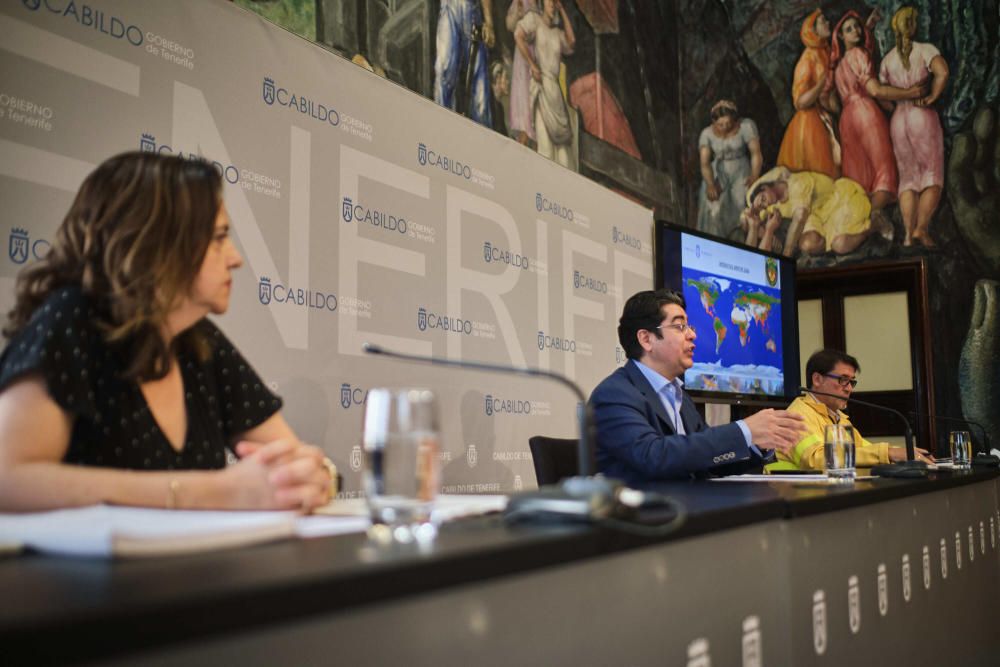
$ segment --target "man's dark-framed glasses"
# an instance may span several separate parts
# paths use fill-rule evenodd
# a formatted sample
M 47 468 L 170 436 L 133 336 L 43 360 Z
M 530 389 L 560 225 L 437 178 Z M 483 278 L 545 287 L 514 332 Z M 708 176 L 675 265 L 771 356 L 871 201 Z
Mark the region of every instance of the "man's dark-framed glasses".
M 849 387 L 854 388 L 858 385 L 858 380 L 845 376 L 836 375 L 828 373 L 824 373 L 823 376 L 837 381 L 840 387 L 845 388 Z

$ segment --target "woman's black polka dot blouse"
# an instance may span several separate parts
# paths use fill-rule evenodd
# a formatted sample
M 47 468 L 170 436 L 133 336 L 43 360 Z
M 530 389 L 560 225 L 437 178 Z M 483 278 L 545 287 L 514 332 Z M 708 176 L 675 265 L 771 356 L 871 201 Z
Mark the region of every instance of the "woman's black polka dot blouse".
M 52 398 L 74 419 L 71 439 L 64 462 L 141 470 L 208 469 L 225 467 L 227 449 L 241 434 L 263 422 L 281 408 L 281 399 L 274 395 L 221 331 L 206 318 L 197 324 L 213 348 L 210 359 L 204 363 L 181 352 L 179 356 L 188 421 L 187 434 L 181 452 L 174 449 L 159 428 L 136 382 L 122 379 L 125 362 L 105 341 L 95 322 L 94 306 L 78 287 L 67 287 L 54 291 L 33 316 L 29 324 L 10 341 L 0 357 L 0 391 L 27 374 L 40 374 Z

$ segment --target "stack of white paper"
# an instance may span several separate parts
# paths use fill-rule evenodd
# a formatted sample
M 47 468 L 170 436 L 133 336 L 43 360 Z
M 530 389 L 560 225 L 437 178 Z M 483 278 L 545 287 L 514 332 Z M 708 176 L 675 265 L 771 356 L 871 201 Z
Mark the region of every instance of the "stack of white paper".
M 235 547 L 295 536 L 297 515 L 292 512 L 183 511 L 97 505 L 81 508 L 26 514 L 0 514 L 0 543 L 20 543 L 29 548 L 53 554 L 94 557 L 121 556 L 125 557 L 169 555 Z
M 169 510 L 99 505 L 81 508 L 25 514 L 0 514 L 0 553 L 20 546 L 51 554 L 88 557 L 133 557 L 174 555 L 242 546 L 291 537 L 315 537 L 366 531 L 370 523 L 364 499 L 334 501 L 316 510 L 320 516 L 299 516 L 296 512 L 203 511 Z M 507 497 L 500 495 L 442 495 L 437 497 L 434 519 L 443 522 L 463 517 L 501 511 L 506 507 Z

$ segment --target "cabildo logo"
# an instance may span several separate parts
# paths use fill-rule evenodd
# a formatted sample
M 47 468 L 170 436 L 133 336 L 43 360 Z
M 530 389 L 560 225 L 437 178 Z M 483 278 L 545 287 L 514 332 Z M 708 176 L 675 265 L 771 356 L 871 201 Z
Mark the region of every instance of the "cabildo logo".
M 44 239 L 36 239 L 33 243 L 27 230 L 19 227 L 13 227 L 9 236 L 8 253 L 9 259 L 16 264 L 24 264 L 30 258 L 37 260 L 43 258 L 48 252 L 50 248 L 50 243 Z
M 615 345 L 615 359 L 616 365 L 620 365 L 625 362 L 627 357 L 623 349 L 619 345 Z
M 369 209 L 359 203 L 355 204 L 350 197 L 343 197 L 342 214 L 344 222 L 349 223 L 355 220 L 360 223 L 367 223 L 387 231 L 400 233 L 405 235 L 407 231 L 407 222 L 404 218 L 395 216 L 376 209 Z
M 478 458 L 476 449 L 474 444 L 469 444 L 467 451 L 467 463 L 470 468 L 474 468 L 477 464 Z
M 539 212 L 547 212 L 552 214 L 557 217 L 573 222 L 574 220 L 574 213 L 571 208 L 561 205 L 544 197 L 542 193 L 538 192 L 535 199 L 536 210 Z
M 418 143 L 418 163 L 422 166 L 428 166 L 435 167 L 492 190 L 495 185 L 495 178 L 491 175 L 453 158 L 430 149 L 425 143 Z
M 362 459 L 363 457 L 360 445 L 354 445 L 351 451 L 350 460 L 350 466 L 352 470 L 356 472 L 361 470 L 362 464 Z
M 551 349 L 571 353 L 576 353 L 577 349 L 577 344 L 575 340 L 567 339 L 544 334 L 546 333 L 542 330 L 538 331 L 537 342 L 539 350 Z
M 342 408 L 349 409 L 354 406 L 362 405 L 366 403 L 368 391 L 359 387 L 353 387 L 348 383 L 342 383 L 341 387 L 340 400 Z
M 265 276 L 260 278 L 258 295 L 261 305 L 268 305 L 273 300 L 279 303 L 291 304 L 334 312 L 337 308 L 337 297 L 333 294 L 307 289 L 287 287 L 279 283 L 272 284 L 269 278 Z
M 582 289 L 607 294 L 608 292 L 608 286 L 606 282 L 586 275 L 579 271 L 574 271 L 573 284 L 575 289 Z
M 22 6 L 31 11 L 36 11 L 43 7 L 50 12 L 59 15 L 64 18 L 73 20 L 82 27 L 89 28 L 115 39 L 124 39 L 134 46 L 142 46 L 144 38 L 144 32 L 137 26 L 116 16 L 107 14 L 104 10 L 93 8 L 86 4 L 78 4 L 73 0 L 66 3 L 62 3 L 55 0 L 22 0 Z
M 432 312 L 428 312 L 424 307 L 418 307 L 418 319 L 417 326 L 420 331 L 425 331 L 428 329 L 438 329 L 449 332 L 467 335 L 472 335 L 473 329 L 471 321 L 460 318 L 448 316 L 440 316 Z
M 140 151 L 154 153 L 175 155 L 182 158 L 189 159 L 207 159 L 202 156 L 192 153 L 186 153 L 183 151 L 175 151 L 171 146 L 164 144 L 157 144 L 154 135 L 147 133 L 142 133 L 140 140 Z M 234 165 L 223 165 L 217 161 L 211 160 L 209 162 L 218 170 L 228 183 L 235 184 L 239 183 L 241 170 Z
M 431 165 L 469 180 L 472 178 L 472 167 L 452 158 L 438 153 L 432 150 L 428 149 L 424 143 L 418 143 L 418 161 L 421 166 Z
M 528 270 L 530 266 L 530 262 L 529 258 L 506 249 L 502 249 L 493 245 L 490 241 L 485 241 L 483 256 L 486 263 L 496 262 L 518 267 L 524 270 Z
M 281 106 L 296 110 L 320 122 L 328 123 L 332 126 L 337 126 L 340 121 L 339 113 L 333 108 L 323 105 L 289 91 L 284 88 L 278 86 L 272 78 L 266 76 L 263 80 L 262 98 L 264 102 L 270 106 L 276 103 Z
M 492 339 L 496 338 L 496 327 L 489 323 L 474 321 L 447 315 L 440 315 L 421 306 L 417 313 L 417 327 L 419 331 L 438 330 L 463 335 Z
M 512 398 L 506 398 L 490 394 L 484 397 L 484 409 L 486 416 L 506 415 L 519 416 L 549 416 L 551 412 L 551 403 Z
M 627 246 L 638 250 L 642 250 L 642 241 L 639 239 L 630 235 L 624 231 L 618 230 L 617 226 L 613 226 L 612 239 L 613 237 L 613 243 Z

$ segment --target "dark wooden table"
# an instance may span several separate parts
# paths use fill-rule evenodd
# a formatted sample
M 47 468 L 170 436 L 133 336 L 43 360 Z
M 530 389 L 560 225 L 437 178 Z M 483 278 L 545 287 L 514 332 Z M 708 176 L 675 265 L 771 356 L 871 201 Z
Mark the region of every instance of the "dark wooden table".
M 715 664 L 737 664 L 756 649 L 768 664 L 845 664 L 841 661 L 905 655 L 911 664 L 996 664 L 1000 643 L 984 619 L 1000 610 L 998 476 L 992 469 L 914 481 L 878 480 L 841 488 L 791 483 L 686 482 L 659 484 L 652 488 L 682 502 L 689 514 L 683 527 L 670 536 L 650 538 L 584 525 L 506 526 L 498 516 L 449 523 L 429 550 L 375 548 L 361 535 L 289 541 L 202 555 L 131 561 L 82 560 L 30 555 L 0 559 L 0 664 L 95 662 L 161 664 L 220 662 L 246 664 L 559 664 L 575 660 L 580 664 L 697 664 L 703 647 Z M 823 592 L 826 626 L 820 639 L 814 596 Z M 930 551 L 931 586 L 923 586 L 924 546 Z M 953 639 L 938 641 L 952 632 L 969 638 L 957 651 Z M 860 604 L 849 609 L 852 577 Z M 903 599 L 904 567 L 909 567 L 908 599 Z M 942 576 L 941 553 L 949 558 L 947 578 Z M 860 613 L 862 626 L 855 632 L 853 614 Z

